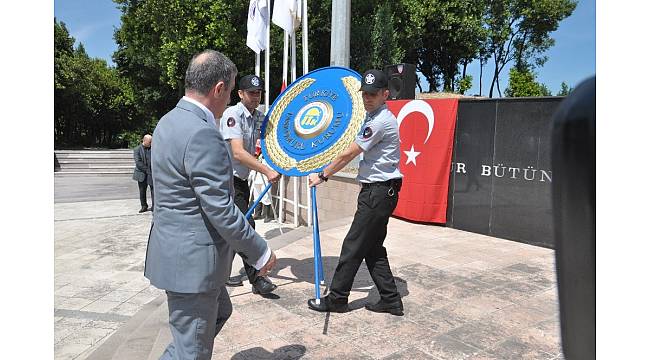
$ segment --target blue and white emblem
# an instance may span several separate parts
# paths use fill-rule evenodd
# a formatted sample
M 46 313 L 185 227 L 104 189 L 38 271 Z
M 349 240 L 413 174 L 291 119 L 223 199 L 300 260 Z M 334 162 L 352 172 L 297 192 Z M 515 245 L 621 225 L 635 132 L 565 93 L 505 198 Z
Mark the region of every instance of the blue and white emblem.
M 302 107 L 297 114 L 294 120 L 294 129 L 299 136 L 304 139 L 308 139 L 318 135 L 329 126 L 333 114 L 332 107 L 329 103 L 322 101 L 314 101 Z

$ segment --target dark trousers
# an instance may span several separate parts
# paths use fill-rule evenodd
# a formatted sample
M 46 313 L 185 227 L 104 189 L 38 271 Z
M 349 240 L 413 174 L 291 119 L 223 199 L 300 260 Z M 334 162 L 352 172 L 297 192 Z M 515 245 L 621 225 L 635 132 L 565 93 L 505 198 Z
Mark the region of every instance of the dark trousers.
M 250 189 L 247 181 L 234 177 L 234 191 L 235 189 L 234 200 L 235 204 L 240 211 L 244 214 L 247 212 L 249 207 Z M 249 280 L 252 285 L 257 278 L 258 271 L 254 267 L 243 261 L 245 271 Z M 251 216 L 248 220 L 249 224 L 255 229 L 255 222 Z
M 148 207 L 146 194 L 147 188 L 147 183 L 148 182 L 144 181 L 142 182 L 138 182 L 139 191 L 140 197 L 140 202 L 142 207 Z M 151 184 L 150 189 L 150 193 L 152 205 L 152 209 L 153 208 L 154 198 L 153 187 Z
M 387 232 L 387 225 L 390 217 L 397 204 L 401 181 L 393 183 L 376 183 L 363 186 L 358 198 L 358 206 L 350 229 L 343 242 L 338 264 L 331 283 L 329 298 L 336 302 L 346 302 L 353 284 L 355 276 L 364 259 L 382 300 L 393 303 L 400 298 L 389 263 L 386 250 L 383 245 Z

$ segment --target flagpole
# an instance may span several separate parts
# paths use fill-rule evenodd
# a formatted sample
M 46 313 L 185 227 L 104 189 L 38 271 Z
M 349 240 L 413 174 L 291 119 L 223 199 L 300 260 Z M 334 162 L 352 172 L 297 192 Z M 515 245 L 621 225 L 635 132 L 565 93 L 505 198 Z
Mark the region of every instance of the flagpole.
M 255 75 L 259 77 L 260 75 L 260 53 L 255 53 Z
M 283 59 L 283 75 L 282 80 L 283 82 L 281 91 L 282 90 L 288 86 L 288 50 L 289 38 L 289 34 L 285 29 L 284 34 L 284 38 Z
M 266 38 L 265 61 L 265 114 L 267 114 L 269 110 L 270 106 L 269 101 L 269 96 L 270 60 L 270 24 L 271 20 L 270 5 L 270 1 L 267 0 L 266 5 L 267 16 L 266 27 Z
M 302 8 L 303 9 L 302 18 L 302 39 L 303 61 L 303 75 L 308 73 L 309 71 L 308 54 L 309 56 L 308 45 L 308 15 L 307 0 L 304 0 Z
M 296 46 L 295 31 L 296 30 L 292 31 L 290 36 L 291 40 L 291 70 L 292 82 L 296 81 L 297 76 L 296 71 Z

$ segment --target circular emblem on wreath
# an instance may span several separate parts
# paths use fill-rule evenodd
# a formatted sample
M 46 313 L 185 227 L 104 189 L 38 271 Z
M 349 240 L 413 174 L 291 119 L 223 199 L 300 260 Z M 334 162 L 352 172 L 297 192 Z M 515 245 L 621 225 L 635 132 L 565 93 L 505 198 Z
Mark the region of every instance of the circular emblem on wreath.
M 329 125 L 332 119 L 333 115 L 332 107 L 329 103 L 321 101 L 314 101 L 302 107 L 298 112 L 294 120 L 294 128 L 296 132 L 301 138 L 306 139 L 312 138 L 322 133 Z

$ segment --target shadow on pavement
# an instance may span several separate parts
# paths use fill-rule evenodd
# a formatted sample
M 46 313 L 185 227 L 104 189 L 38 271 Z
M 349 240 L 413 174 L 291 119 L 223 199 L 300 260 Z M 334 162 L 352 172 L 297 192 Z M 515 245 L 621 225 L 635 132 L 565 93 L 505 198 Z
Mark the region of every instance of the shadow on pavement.
M 293 282 L 305 282 L 310 284 L 314 284 L 314 265 L 313 258 L 307 258 L 299 260 L 292 258 L 279 258 L 276 266 L 269 276 L 276 279 L 289 280 Z M 350 310 L 355 310 L 361 308 L 367 303 L 373 303 L 379 300 L 379 294 L 364 262 L 358 269 L 352 289 L 353 292 L 364 292 L 368 294 L 365 298 L 355 300 L 349 303 Z M 323 270 L 326 284 L 330 284 L 339 258 L 334 256 L 326 256 L 322 257 L 323 265 Z M 409 295 L 408 284 L 405 280 L 399 277 L 395 277 L 395 281 L 399 292 L 403 298 Z M 286 268 L 290 268 L 292 274 L 295 278 L 280 275 L 277 273 Z
M 265 359 L 300 359 L 306 352 L 305 346 L 296 344 L 286 345 L 272 351 L 272 353 L 261 347 L 256 347 L 244 350 L 232 356 L 231 360 Z

